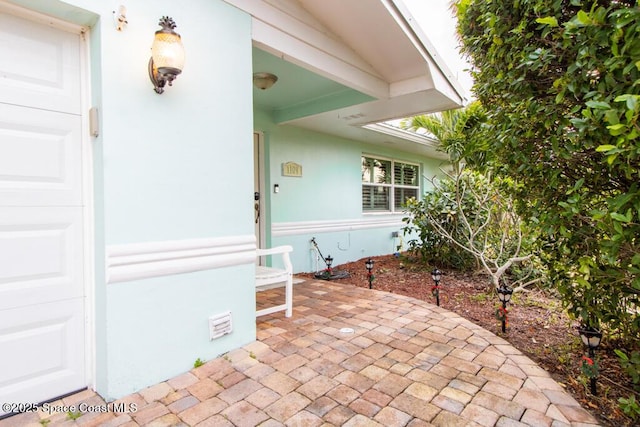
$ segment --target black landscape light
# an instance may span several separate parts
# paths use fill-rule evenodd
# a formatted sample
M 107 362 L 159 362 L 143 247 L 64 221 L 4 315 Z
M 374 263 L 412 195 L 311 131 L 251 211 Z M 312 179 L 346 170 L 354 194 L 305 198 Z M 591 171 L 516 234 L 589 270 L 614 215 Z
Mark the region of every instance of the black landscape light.
M 502 308 L 498 308 L 496 316 L 501 322 L 501 328 L 503 333 L 507 332 L 506 331 L 507 319 L 507 312 L 506 305 L 510 300 L 513 293 L 513 289 L 506 285 L 502 284 L 497 290 L 498 296 L 502 304 Z
M 432 295 L 435 296 L 437 305 L 438 307 L 440 304 L 439 292 L 440 290 L 440 284 L 442 273 L 441 271 L 436 268 L 431 272 L 432 281 L 433 280 L 435 284 L 432 288 Z
M 331 275 L 331 271 L 333 259 L 330 255 L 328 255 L 325 260 L 325 262 L 327 266 L 327 270 Z
M 369 289 L 372 289 L 372 283 L 375 277 L 372 273 L 374 262 L 371 258 L 368 258 L 366 262 L 365 263 L 365 267 L 367 271 L 367 276 L 369 284 Z
M 582 342 L 588 349 L 589 357 L 583 357 L 582 371 L 590 378 L 590 386 L 592 395 L 597 396 L 596 379 L 598 375 L 598 365 L 595 356 L 595 351 L 600 345 L 602 337 L 602 333 L 594 327 L 586 326 L 578 329 Z

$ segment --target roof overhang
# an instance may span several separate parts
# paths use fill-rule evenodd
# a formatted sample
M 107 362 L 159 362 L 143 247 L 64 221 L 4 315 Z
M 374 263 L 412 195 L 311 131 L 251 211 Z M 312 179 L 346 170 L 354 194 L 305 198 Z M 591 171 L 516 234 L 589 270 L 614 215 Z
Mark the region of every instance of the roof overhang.
M 361 98 L 353 103 L 328 103 L 322 108 L 299 108 L 306 100 L 298 99 L 287 106 L 272 104 L 275 121 L 318 130 L 346 137 L 362 139 L 362 134 L 348 129 L 389 120 L 457 108 L 465 103 L 464 91 L 405 4 L 400 0 L 224 0 L 252 15 L 252 39 L 255 47 L 275 57 L 360 94 Z M 254 94 L 254 101 L 258 96 L 265 109 L 269 106 L 269 91 Z M 318 104 L 315 99 L 307 99 L 306 106 Z M 257 68 L 253 71 L 270 71 Z M 277 85 L 285 85 L 279 80 Z

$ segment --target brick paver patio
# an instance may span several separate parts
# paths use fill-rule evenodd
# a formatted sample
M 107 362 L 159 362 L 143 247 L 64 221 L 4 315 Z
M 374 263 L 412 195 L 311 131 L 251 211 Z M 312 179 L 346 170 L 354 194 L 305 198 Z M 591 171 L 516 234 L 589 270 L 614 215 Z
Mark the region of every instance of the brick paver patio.
M 0 421 L 0 426 L 173 426 L 177 425 L 198 426 L 389 426 L 586 426 L 597 425 L 597 421 L 542 369 L 503 339 L 455 314 L 425 302 L 403 296 L 330 282 L 310 281 L 294 286 L 294 317 L 286 319 L 283 312 L 258 318 L 258 340 L 179 376 L 114 402 L 117 408 L 137 407 L 135 412 L 88 412 L 73 420 L 66 412 L 49 415 L 43 413 L 23 414 Z M 104 405 L 102 399 L 91 391 L 84 391 L 52 404 L 78 405 L 82 401 L 92 405 Z M 282 289 L 258 293 L 258 303 L 282 297 Z

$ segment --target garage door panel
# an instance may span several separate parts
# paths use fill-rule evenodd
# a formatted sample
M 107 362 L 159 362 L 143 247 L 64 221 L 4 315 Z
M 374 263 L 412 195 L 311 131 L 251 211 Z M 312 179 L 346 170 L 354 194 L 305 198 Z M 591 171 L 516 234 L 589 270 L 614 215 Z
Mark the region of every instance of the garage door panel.
M 0 73 L 0 102 L 79 114 L 80 110 L 79 55 L 80 47 L 78 35 L 65 32 L 4 13 L 0 13 Z
M 52 399 L 87 386 L 86 355 L 85 283 L 84 270 L 85 264 L 83 182 L 83 141 L 82 75 L 84 45 L 78 26 L 70 26 L 0 0 L 0 402 L 31 403 Z
M 0 309 L 5 309 L 77 297 L 83 295 L 82 259 L 83 251 L 82 220 L 82 208 L 5 208 L 0 211 L 0 289 Z
M 83 369 L 85 349 L 82 344 L 84 335 L 83 298 L 78 298 L 37 306 L 31 306 L 10 310 L 0 311 L 0 368 L 0 402 L 19 403 L 36 403 L 86 386 L 85 373 Z
M 81 129 L 81 117 L 73 115 L 10 105 L 0 104 L 0 206 L 79 206 L 81 202 L 81 170 L 82 150 L 79 142 Z

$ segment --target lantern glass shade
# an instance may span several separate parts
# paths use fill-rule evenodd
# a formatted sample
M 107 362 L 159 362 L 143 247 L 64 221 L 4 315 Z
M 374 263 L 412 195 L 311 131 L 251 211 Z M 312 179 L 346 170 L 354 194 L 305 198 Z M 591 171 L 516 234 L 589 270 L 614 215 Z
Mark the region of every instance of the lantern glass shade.
M 500 301 L 505 302 L 509 302 L 511 298 L 513 291 L 510 287 L 506 286 L 500 286 L 497 291 Z
M 439 282 L 441 279 L 441 271 L 437 269 L 434 269 L 431 274 L 432 275 L 432 279 L 436 282 Z
M 329 255 L 328 257 L 327 255 L 326 262 L 329 267 L 330 267 L 333 261 L 333 258 Z
M 588 347 L 593 349 L 597 348 L 600 344 L 602 336 L 601 332 L 594 328 L 588 327 L 579 330 L 580 337 L 584 345 Z
M 160 75 L 173 75 L 174 77 L 181 73 L 185 62 L 185 55 L 184 48 L 180 35 L 172 31 L 168 32 L 164 30 L 158 30 L 155 35 L 151 50 L 154 67 Z
M 374 262 L 373 260 L 369 258 L 365 263 L 365 266 L 367 270 L 372 270 Z

